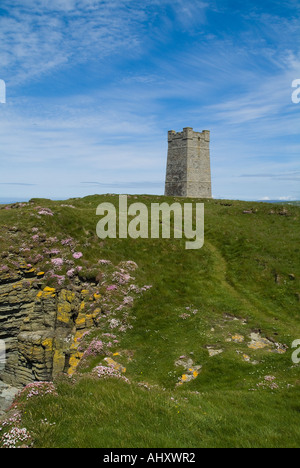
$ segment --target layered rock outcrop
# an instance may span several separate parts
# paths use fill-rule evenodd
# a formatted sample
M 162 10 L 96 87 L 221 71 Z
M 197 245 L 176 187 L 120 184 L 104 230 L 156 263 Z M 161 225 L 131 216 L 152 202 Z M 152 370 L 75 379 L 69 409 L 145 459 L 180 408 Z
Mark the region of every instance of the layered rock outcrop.
M 15 386 L 21 386 L 33 381 L 41 381 L 52 380 L 57 375 L 62 372 L 72 373 L 80 360 L 81 354 L 78 349 L 80 337 L 95 324 L 96 317 L 101 313 L 101 309 L 96 307 L 99 297 L 89 297 L 89 302 L 94 301 L 93 307 L 86 310 L 86 296 L 91 294 L 86 290 L 72 290 L 44 287 L 37 274 L 33 271 L 28 279 L 28 271 L 21 270 L 15 273 L 0 273 L 0 340 L 4 340 L 6 345 L 6 358 L 5 367 L 0 370 L 0 380 Z

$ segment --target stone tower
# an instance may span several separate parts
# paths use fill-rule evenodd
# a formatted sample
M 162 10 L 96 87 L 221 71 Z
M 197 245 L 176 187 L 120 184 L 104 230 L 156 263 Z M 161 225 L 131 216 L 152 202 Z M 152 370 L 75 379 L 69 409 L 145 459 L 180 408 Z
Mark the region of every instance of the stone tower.
M 165 195 L 170 196 L 199 198 L 212 198 L 211 181 L 210 156 L 210 132 L 206 130 L 202 132 L 194 132 L 192 128 L 188 127 L 177 133 L 172 130 L 168 132 L 168 154 L 166 178 L 165 189 Z

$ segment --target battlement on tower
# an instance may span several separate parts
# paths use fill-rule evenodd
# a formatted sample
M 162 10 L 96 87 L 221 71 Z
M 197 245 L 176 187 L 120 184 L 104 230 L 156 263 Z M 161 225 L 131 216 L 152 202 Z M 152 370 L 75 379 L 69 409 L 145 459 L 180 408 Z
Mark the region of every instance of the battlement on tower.
M 165 193 L 166 196 L 177 196 L 199 198 L 211 198 L 212 194 L 211 187 L 210 148 L 210 131 L 195 132 L 192 127 L 185 127 L 182 132 L 177 132 L 171 129 L 168 133 L 168 157 L 166 178 Z
M 210 131 L 206 130 L 204 130 L 201 132 L 196 132 L 190 127 L 185 127 L 182 132 L 177 132 L 173 130 L 168 131 L 168 140 L 169 142 L 174 140 L 175 139 L 191 139 L 198 138 L 202 139 L 206 141 L 210 141 Z

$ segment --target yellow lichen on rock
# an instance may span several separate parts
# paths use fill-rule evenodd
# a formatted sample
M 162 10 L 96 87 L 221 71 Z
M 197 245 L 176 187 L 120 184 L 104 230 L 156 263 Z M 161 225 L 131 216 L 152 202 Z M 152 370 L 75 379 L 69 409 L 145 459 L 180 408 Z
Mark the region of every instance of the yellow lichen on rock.
M 25 270 L 25 274 L 34 274 L 36 270 L 35 268 L 29 268 L 31 269 Z
M 39 298 L 43 298 L 56 297 L 56 290 L 55 288 L 45 287 L 44 290 L 39 292 L 37 296 Z
M 58 302 L 57 311 L 57 320 L 63 323 L 67 324 L 70 322 L 74 306 L 74 302 L 76 297 L 74 292 L 67 290 L 62 290 L 60 293 Z
M 95 321 L 99 314 L 99 309 L 97 309 L 91 313 L 87 314 L 86 313 L 86 318 L 85 322 L 86 328 L 92 328 L 95 323 Z
M 54 288 L 49 287 L 45 287 L 44 290 L 45 293 L 55 293 L 56 291 L 56 289 Z
M 127 369 L 120 364 L 113 360 L 112 358 L 107 357 L 103 360 L 109 365 L 107 366 L 111 367 L 120 372 L 125 373 Z
M 83 355 L 83 353 L 77 351 L 77 352 L 71 355 L 69 363 L 70 366 L 68 370 L 68 375 L 73 375 Z
M 81 329 L 85 328 L 86 324 L 86 318 L 84 314 L 79 314 L 76 320 L 76 327 L 77 329 Z
M 272 343 L 266 338 L 263 338 L 260 334 L 256 333 L 253 333 L 250 335 L 251 341 L 248 345 L 248 348 L 255 350 L 263 349 L 266 348 L 270 348 L 272 347 Z
M 64 323 L 69 323 L 71 316 L 72 308 L 69 302 L 65 301 L 64 302 L 60 302 L 58 305 L 57 312 L 57 320 Z
M 186 371 L 179 379 L 179 382 L 175 385 L 182 385 L 185 383 L 190 382 L 198 377 L 200 372 L 201 372 L 202 366 L 200 365 L 194 365 L 193 360 L 190 358 L 185 357 L 187 356 L 182 356 L 177 360 L 175 361 L 175 365 L 179 367 L 184 367 Z
M 71 344 L 70 349 L 74 349 L 73 350 L 78 348 L 80 341 L 85 332 L 84 330 L 79 330 L 81 331 L 77 331 L 74 337 L 72 345 Z
M 61 299 L 70 303 L 74 302 L 75 298 L 76 297 L 74 292 L 72 291 L 63 289 L 60 294 Z
M 42 346 L 48 350 L 52 351 L 53 349 L 53 338 L 48 338 L 43 341 L 42 342 Z
M 79 328 L 80 329 L 85 328 L 85 321 L 86 317 L 84 311 L 85 307 L 85 303 L 86 302 L 82 301 L 79 308 L 79 313 L 76 320 L 75 324 L 77 329 Z
M 234 341 L 236 343 L 243 343 L 245 338 L 243 337 L 245 336 L 237 334 L 233 336 L 232 337 L 232 341 Z

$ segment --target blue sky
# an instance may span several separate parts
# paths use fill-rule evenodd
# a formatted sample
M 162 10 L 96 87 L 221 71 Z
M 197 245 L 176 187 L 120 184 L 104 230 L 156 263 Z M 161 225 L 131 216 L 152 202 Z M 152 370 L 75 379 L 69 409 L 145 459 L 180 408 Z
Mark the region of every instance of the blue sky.
M 23 199 L 42 197 L 61 199 L 99 193 L 144 193 L 163 194 L 167 152 L 167 130 L 179 131 L 188 125 L 197 131 L 211 130 L 211 154 L 214 197 L 241 199 L 300 199 L 300 105 L 292 102 L 292 82 L 300 77 L 300 5 L 298 0 L 202 0 L 15 0 L 0 0 L 0 78 L 6 82 L 6 104 L 0 104 L 0 198 Z

